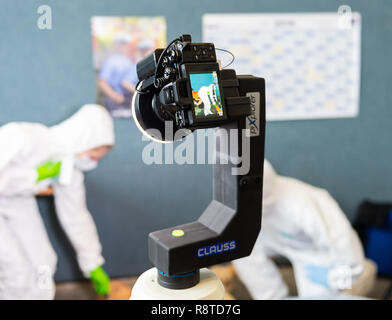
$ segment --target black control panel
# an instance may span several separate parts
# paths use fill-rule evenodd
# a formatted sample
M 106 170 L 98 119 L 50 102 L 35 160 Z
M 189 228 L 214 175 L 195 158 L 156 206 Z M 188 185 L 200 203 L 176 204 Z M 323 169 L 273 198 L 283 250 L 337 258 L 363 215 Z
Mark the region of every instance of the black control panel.
M 193 59 L 195 62 L 200 61 L 205 62 L 203 61 L 208 62 L 216 61 L 216 57 L 214 45 L 212 44 L 193 44 L 192 47 L 192 53 Z

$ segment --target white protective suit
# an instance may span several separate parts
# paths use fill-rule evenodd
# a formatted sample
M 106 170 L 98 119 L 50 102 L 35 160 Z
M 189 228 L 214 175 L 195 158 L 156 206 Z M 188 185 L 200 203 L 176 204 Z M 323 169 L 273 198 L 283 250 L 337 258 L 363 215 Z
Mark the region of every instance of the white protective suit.
M 107 111 L 101 106 L 91 104 L 84 106 L 70 118 L 56 126 L 50 127 L 34 123 L 10 123 L 0 127 L 0 286 L 0 299 L 52 299 L 55 292 L 53 278 L 56 267 L 57 258 L 48 238 L 36 203 L 35 194 L 49 186 L 53 186 L 56 211 L 59 221 L 75 249 L 79 265 L 86 278 L 92 270 L 105 263 L 101 253 L 101 247 L 95 225 L 86 205 L 84 179 L 83 173 L 73 165 L 67 169 L 71 174 L 68 183 L 64 184 L 48 179 L 37 184 L 37 167 L 50 160 L 56 161 L 61 160 L 69 166 L 76 154 L 99 146 L 114 145 L 113 121 Z
M 280 299 L 288 296 L 288 290 L 275 264 L 268 256 L 273 255 L 284 256 L 292 263 L 299 296 L 306 297 L 327 296 L 349 288 L 362 272 L 365 258 L 359 238 L 339 206 L 326 190 L 314 187 L 295 179 L 277 175 L 270 163 L 265 159 L 264 166 L 264 176 L 262 230 L 251 255 L 245 258 L 233 261 L 238 276 L 244 283 L 254 299 Z M 308 269 L 309 265 L 328 269 L 328 279 L 327 286 L 322 285 L 309 278 Z

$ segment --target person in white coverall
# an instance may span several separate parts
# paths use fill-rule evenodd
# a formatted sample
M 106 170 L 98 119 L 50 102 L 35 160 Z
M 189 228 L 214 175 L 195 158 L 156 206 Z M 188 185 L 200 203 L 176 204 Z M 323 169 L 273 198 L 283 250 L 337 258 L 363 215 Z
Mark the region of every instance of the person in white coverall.
M 76 251 L 78 263 L 84 275 L 92 280 L 94 287 L 99 294 L 107 294 L 110 289 L 109 278 L 101 267 L 104 262 L 101 252 L 101 246 L 93 219 L 87 208 L 83 172 L 95 168 L 98 162 L 114 145 L 113 121 L 105 108 L 94 104 L 84 106 L 70 118 L 60 124 L 50 127 L 35 123 L 10 123 L 0 127 L 0 299 L 53 299 L 55 292 L 53 277 L 56 269 L 57 257 L 50 243 L 39 212 L 35 195 L 49 186 L 53 186 L 53 191 L 57 217 Z
M 310 185 L 295 179 L 277 175 L 270 163 L 265 159 L 264 166 L 264 173 L 262 227 L 260 235 L 250 256 L 233 262 L 236 272 L 254 299 L 278 299 L 285 298 L 288 294 L 288 290 L 276 266 L 269 256 L 283 256 L 289 260 L 293 266 L 296 284 L 299 296 L 306 297 L 329 296 L 351 287 L 363 271 L 365 259 L 360 240 L 336 202 L 327 191 Z

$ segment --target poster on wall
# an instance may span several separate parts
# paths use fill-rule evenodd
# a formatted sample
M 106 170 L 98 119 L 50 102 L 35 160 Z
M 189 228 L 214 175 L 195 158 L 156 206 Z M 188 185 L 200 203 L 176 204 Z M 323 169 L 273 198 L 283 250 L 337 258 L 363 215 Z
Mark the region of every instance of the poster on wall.
M 93 61 L 97 87 L 97 103 L 105 106 L 113 117 L 118 118 L 127 118 L 131 116 L 131 102 L 138 80 L 136 70 L 136 63 L 149 54 L 158 47 L 166 47 L 166 23 L 164 17 L 107 17 L 99 16 L 91 18 Z
M 216 47 L 229 50 L 234 54 L 235 60 L 232 66 L 238 74 L 252 74 L 266 79 L 266 120 L 286 120 L 328 118 L 355 117 L 359 112 L 360 66 L 360 43 L 361 15 L 353 12 L 342 21 L 342 17 L 336 13 L 264 14 L 207 14 L 203 16 L 203 41 L 215 43 Z

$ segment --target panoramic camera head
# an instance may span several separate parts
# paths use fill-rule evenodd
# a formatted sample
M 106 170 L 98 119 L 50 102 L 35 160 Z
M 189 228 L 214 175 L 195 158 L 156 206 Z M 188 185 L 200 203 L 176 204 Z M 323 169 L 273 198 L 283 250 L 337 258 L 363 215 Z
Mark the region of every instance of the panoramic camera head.
M 155 140 L 162 141 L 169 141 L 174 138 L 165 136 L 165 121 L 172 121 L 174 133 L 179 129 L 190 129 L 184 132 L 191 133 L 194 129 L 216 127 L 233 120 L 239 116 L 238 112 L 230 115 L 227 109 L 227 98 L 222 87 L 222 75 L 216 57 L 215 47 L 213 43 L 191 43 L 191 35 L 184 35 L 174 40 L 164 49 L 157 49 L 137 64 L 137 71 L 139 82 L 132 104 L 133 114 L 139 128 L 146 134 Z M 249 98 L 243 96 L 241 101 L 235 101 L 245 106 L 243 116 L 250 114 L 249 103 Z
M 220 69 L 217 62 L 214 43 L 192 43 L 190 35 L 184 35 L 169 43 L 165 49 L 157 49 L 149 56 L 137 64 L 137 71 L 139 80 L 132 104 L 134 119 L 140 130 L 151 139 L 162 142 L 171 142 L 184 136 L 199 128 L 220 127 L 214 132 L 215 140 L 213 175 L 213 199 L 197 221 L 149 233 L 148 247 L 150 260 L 158 270 L 158 283 L 165 288 L 176 289 L 190 288 L 199 282 L 199 269 L 249 255 L 260 232 L 261 221 L 265 124 L 265 79 L 248 75 L 237 75 L 233 69 Z M 238 153 L 231 153 L 237 145 Z M 247 169 L 237 171 L 241 166 Z

